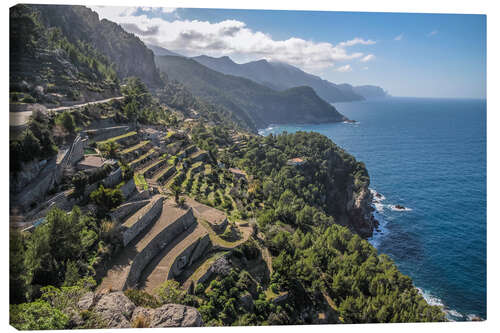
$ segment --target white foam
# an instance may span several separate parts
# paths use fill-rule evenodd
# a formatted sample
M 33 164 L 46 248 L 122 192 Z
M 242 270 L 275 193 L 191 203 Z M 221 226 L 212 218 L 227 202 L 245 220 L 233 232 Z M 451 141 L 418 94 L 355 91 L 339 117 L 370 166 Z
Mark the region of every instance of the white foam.
M 401 208 L 397 208 L 396 205 L 388 205 L 387 207 L 393 211 L 403 212 L 406 211 L 412 211 L 412 209 L 407 207 Z
M 387 198 L 384 195 L 380 193 L 373 189 L 369 189 L 372 195 L 374 203 L 375 202 L 380 202 L 385 200 Z
M 383 212 L 384 208 L 384 205 L 383 204 L 378 202 L 374 202 L 373 205 L 377 212 Z

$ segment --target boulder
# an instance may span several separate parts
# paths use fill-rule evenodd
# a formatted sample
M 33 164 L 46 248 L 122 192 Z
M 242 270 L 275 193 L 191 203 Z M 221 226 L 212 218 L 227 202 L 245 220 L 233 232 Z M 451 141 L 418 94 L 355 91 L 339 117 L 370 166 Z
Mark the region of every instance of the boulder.
M 81 310 L 89 310 L 94 304 L 94 293 L 92 292 L 87 292 L 80 298 L 77 304 L 77 307 Z
M 126 328 L 131 327 L 130 320 L 136 307 L 124 294 L 124 293 L 120 291 L 118 292 L 113 292 L 103 296 L 101 298 L 97 303 L 94 310 L 101 318 L 108 328 Z
M 151 327 L 198 327 L 203 325 L 201 314 L 195 309 L 191 307 L 186 306 L 177 304 L 166 304 L 154 310 L 153 314 L 150 318 L 150 323 Z
M 211 271 L 216 274 L 224 276 L 228 275 L 231 269 L 231 265 L 229 261 L 226 257 L 227 256 L 222 256 L 215 261 L 211 267 Z

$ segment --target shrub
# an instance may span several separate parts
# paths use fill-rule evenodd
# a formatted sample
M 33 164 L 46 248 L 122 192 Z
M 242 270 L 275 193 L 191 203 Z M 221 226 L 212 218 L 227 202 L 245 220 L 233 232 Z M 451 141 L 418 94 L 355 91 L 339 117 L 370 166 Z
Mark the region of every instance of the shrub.
M 64 329 L 69 321 L 68 316 L 58 309 L 53 307 L 46 301 L 39 300 L 31 303 L 25 303 L 17 305 L 10 305 L 10 324 L 19 330 L 29 330 Z
M 173 280 L 168 280 L 155 289 L 155 293 L 158 299 L 161 304 L 176 303 L 181 304 L 184 297 L 185 292 L 181 289 L 180 285 L 177 281 Z
M 90 195 L 90 199 L 103 210 L 108 211 L 116 207 L 122 203 L 124 199 L 122 192 L 118 189 L 105 188 L 101 183 L 98 189 L 94 190 Z
M 69 133 L 74 133 L 76 126 L 75 121 L 73 117 L 70 112 L 66 111 L 63 112 L 56 117 L 55 122 L 56 124 L 61 126 Z
M 160 304 L 156 298 L 148 293 L 140 290 L 134 289 L 129 289 L 125 291 L 125 295 L 137 306 L 140 306 L 150 308 L 156 308 L 160 306 Z
M 150 324 L 149 319 L 148 319 L 141 314 L 135 318 L 131 324 L 131 327 L 134 328 L 149 328 L 150 326 Z

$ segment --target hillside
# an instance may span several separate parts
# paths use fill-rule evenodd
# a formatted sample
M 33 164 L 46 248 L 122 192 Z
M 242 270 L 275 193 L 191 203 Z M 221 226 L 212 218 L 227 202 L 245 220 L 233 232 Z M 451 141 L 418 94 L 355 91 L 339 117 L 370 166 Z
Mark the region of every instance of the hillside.
M 361 85 L 363 86 L 358 86 L 354 87 L 354 91 L 367 99 L 374 99 L 390 97 L 387 91 L 380 87 L 371 85 Z
M 10 8 L 10 98 L 13 103 L 26 103 L 57 104 L 67 101 L 81 101 L 94 100 L 112 96 L 119 94 L 118 77 L 109 59 L 89 44 L 72 41 L 58 29 L 47 27 L 43 22 L 43 15 L 32 6 L 18 5 Z
M 71 42 L 76 43 L 79 41 L 90 44 L 109 59 L 116 67 L 115 69 L 119 78 L 123 78 L 131 76 L 139 76 L 149 86 L 156 86 L 161 85 L 161 80 L 155 66 L 153 53 L 144 44 L 138 37 L 131 33 L 127 32 L 117 24 L 106 19 L 100 20 L 97 14 L 88 8 L 83 6 L 68 6 L 38 5 L 32 7 L 40 11 L 42 20 L 47 27 L 58 27 L 62 32 Z
M 342 84 L 338 85 L 311 74 L 305 72 L 296 67 L 280 62 L 269 62 L 265 60 L 254 61 L 242 64 L 238 64 L 233 61 L 227 56 L 216 58 L 203 55 L 192 58 L 207 67 L 225 74 L 244 77 L 277 90 L 282 90 L 298 86 L 311 86 L 319 96 L 330 103 L 356 101 L 371 98 L 370 91 L 364 86 L 359 89 L 348 84 Z M 381 88 L 372 86 L 379 89 L 383 91 Z
M 10 39 L 11 43 L 10 54 L 10 86 L 12 102 L 38 103 L 46 105 L 97 100 L 113 96 L 119 95 L 119 80 L 132 76 L 139 76 L 149 87 L 156 87 L 162 83 L 154 62 L 153 53 L 134 35 L 126 32 L 118 25 L 107 20 L 99 20 L 98 15 L 86 7 L 79 6 L 23 5 L 18 5 L 10 8 Z
M 365 165 L 320 133 L 308 132 L 262 136 L 255 133 L 257 128 L 274 123 L 343 121 L 344 117 L 306 85 L 278 91 L 245 78 L 222 74 L 185 57 L 165 56 L 154 59 L 168 78 L 161 86 L 154 86 L 159 74 L 150 59 L 151 51 L 114 23 L 99 21 L 91 10 L 78 6 L 16 6 L 11 9 L 11 101 L 13 105 L 61 103 L 69 99 L 92 99 L 112 93 L 123 95 L 103 102 L 78 104 L 46 112 L 33 112 L 25 126 L 10 137 L 9 323 L 19 330 L 169 327 L 186 326 L 227 326 L 445 321 L 442 307 L 429 305 L 408 276 L 403 275 L 389 257 L 379 253 L 367 240 L 379 224 L 374 218 L 369 174 Z
M 247 79 L 230 75 L 226 75 L 210 69 L 193 60 L 182 57 L 163 56 L 155 58 L 159 69 L 167 75 L 170 79 L 179 81 L 196 95 L 204 98 L 216 104 L 220 104 L 229 109 L 252 128 L 262 128 L 271 124 L 337 122 L 347 119 L 342 115 L 331 105 L 318 97 L 312 88 L 306 87 L 297 87 L 280 92 Z

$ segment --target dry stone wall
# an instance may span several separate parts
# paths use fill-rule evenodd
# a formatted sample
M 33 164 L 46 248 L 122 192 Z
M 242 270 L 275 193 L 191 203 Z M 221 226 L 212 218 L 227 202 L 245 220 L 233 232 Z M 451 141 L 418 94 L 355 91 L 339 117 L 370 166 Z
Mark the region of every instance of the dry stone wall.
M 137 211 L 146 205 L 151 201 L 149 200 L 141 200 L 139 201 L 129 202 L 121 205 L 117 207 L 114 211 L 110 213 L 111 220 L 114 222 L 119 222 L 123 221 L 126 217 Z
M 196 222 L 191 208 L 186 213 L 181 216 L 175 221 L 170 224 L 153 239 L 140 253 L 136 255 L 128 273 L 127 279 L 123 289 L 132 288 L 136 286 L 143 270 L 155 256 L 179 236 L 183 232 Z
M 123 245 L 126 246 L 143 230 L 152 223 L 156 220 L 161 213 L 163 206 L 163 197 L 160 197 L 152 204 L 150 209 L 135 222 L 132 226 L 128 227 L 124 227 L 125 229 L 122 234 L 123 240 Z
M 206 235 L 200 238 L 195 242 L 189 246 L 185 248 L 183 252 L 177 256 L 170 269 L 168 273 L 168 279 L 175 278 L 181 274 L 184 268 L 189 266 L 198 259 L 202 257 L 207 250 L 211 247 L 211 243 L 208 233 Z
M 91 139 L 97 142 L 98 141 L 103 141 L 113 137 L 119 136 L 125 134 L 130 129 L 129 126 L 113 126 L 115 127 L 100 128 L 96 129 L 92 129 L 84 131 L 82 132 L 85 134 Z

